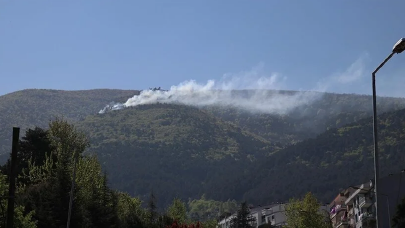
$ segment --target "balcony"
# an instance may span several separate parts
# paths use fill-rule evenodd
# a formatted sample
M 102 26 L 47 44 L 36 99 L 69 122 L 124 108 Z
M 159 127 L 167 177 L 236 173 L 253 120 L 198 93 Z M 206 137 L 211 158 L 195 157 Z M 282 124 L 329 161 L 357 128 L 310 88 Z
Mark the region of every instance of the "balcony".
M 371 199 L 368 197 L 364 196 L 360 196 L 359 199 L 359 207 L 362 208 L 368 208 L 372 203 Z
M 340 213 L 338 212 L 345 211 L 347 210 L 347 206 L 343 204 L 341 205 L 337 205 L 333 208 L 331 210 L 330 214 L 330 218 L 332 219 L 338 214 Z
M 262 215 L 266 216 L 269 215 L 273 214 L 273 209 L 271 208 L 267 208 L 262 210 Z
M 376 220 L 375 219 L 375 215 L 371 213 L 364 213 L 359 216 L 359 220 L 356 225 L 356 228 L 373 227 L 375 227 Z
M 365 212 L 367 213 L 363 213 L 359 216 L 359 220 L 362 221 L 366 221 L 370 219 L 375 219 L 375 215 L 371 213 Z
M 347 227 L 346 225 L 350 224 L 349 223 L 347 217 L 344 218 L 343 216 L 340 221 L 338 221 L 334 227 L 336 228 L 340 228 Z

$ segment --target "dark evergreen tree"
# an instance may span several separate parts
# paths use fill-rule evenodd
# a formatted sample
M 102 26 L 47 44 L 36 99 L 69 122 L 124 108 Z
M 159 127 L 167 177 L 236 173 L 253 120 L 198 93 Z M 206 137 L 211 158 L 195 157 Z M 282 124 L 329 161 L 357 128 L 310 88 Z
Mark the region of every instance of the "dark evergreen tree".
M 59 219 L 56 214 L 57 209 L 55 203 L 57 199 L 58 201 L 58 196 L 54 190 L 54 186 L 52 181 L 43 180 L 43 182 L 27 186 L 23 193 L 18 195 L 16 199 L 18 203 L 24 205 L 26 212 L 31 211 L 35 211 L 33 217 L 37 222 L 38 227 L 48 228 L 57 227 L 60 223 Z
M 103 180 L 103 184 L 100 190 L 97 186 L 93 185 L 91 195 L 91 200 L 88 207 L 88 211 L 90 215 L 92 227 L 107 228 L 111 228 L 116 227 L 118 222 L 117 211 L 117 205 L 116 196 L 112 190 L 108 188 L 107 183 L 107 178 L 104 173 Z
M 150 195 L 150 198 L 148 203 L 149 217 L 149 223 L 150 225 L 155 224 L 156 219 L 158 212 L 157 214 L 156 198 L 153 192 L 153 190 Z
M 72 183 L 71 174 L 70 176 L 69 168 L 65 163 L 61 163 L 59 168 L 57 168 L 56 173 L 56 179 L 54 188 L 56 193 L 58 194 L 58 198 L 55 200 L 56 208 L 56 212 L 60 222 L 59 225 L 66 225 L 68 217 L 69 204 L 70 198 L 70 194 Z M 79 205 L 77 201 L 73 200 L 72 209 L 71 223 L 71 227 L 80 227 L 81 221 L 81 217 L 78 212 Z M 76 196 L 78 191 L 78 187 L 75 187 L 74 196 Z
M 164 214 L 160 216 L 159 215 L 158 221 L 157 223 L 159 228 L 165 228 L 171 225 L 174 221 L 171 217 L 165 214 Z
M 19 142 L 19 148 L 17 154 L 17 163 L 16 170 L 18 178 L 17 179 L 18 183 L 27 183 L 21 175 L 23 170 L 28 168 L 30 161 L 37 166 L 43 165 L 47 156 L 51 156 L 52 148 L 51 143 L 48 137 L 48 131 L 41 128 L 37 127 L 33 129 L 28 129 L 25 134 Z M 8 159 L 5 165 L 4 164 L 1 168 L 2 173 L 9 175 L 10 165 L 10 159 Z M 55 159 L 57 158 L 53 157 Z
M 241 205 L 240 209 L 237 212 L 237 213 L 236 217 L 233 218 L 231 222 L 231 228 L 252 228 L 256 226 L 254 226 L 255 218 L 250 215 L 250 210 L 246 202 L 243 202 Z
M 392 220 L 392 227 L 401 227 L 399 228 L 405 227 L 405 198 L 403 198 L 401 202 L 397 207 L 397 210 L 395 215 L 393 219 Z
M 27 130 L 25 135 L 20 142 L 19 146 L 19 150 L 17 156 L 19 159 L 19 164 L 21 168 L 25 168 L 28 166 L 28 162 L 29 162 L 31 158 L 35 165 L 39 166 L 43 165 L 46 157 L 51 155 L 52 149 L 51 143 L 48 137 L 48 131 L 41 128 L 37 127 L 36 128 Z

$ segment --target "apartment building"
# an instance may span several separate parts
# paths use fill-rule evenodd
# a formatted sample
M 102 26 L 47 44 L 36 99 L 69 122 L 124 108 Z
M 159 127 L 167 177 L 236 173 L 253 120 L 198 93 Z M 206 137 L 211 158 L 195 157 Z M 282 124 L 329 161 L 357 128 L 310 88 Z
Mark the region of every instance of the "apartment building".
M 372 191 L 372 182 L 368 182 L 361 185 L 355 186 L 351 186 L 338 194 L 335 198 L 330 205 L 330 216 L 331 222 L 334 228 L 366 228 L 375 226 L 375 208 L 373 204 Z
M 375 202 L 374 181 L 371 180 L 362 184 L 354 186 L 350 186 L 342 191 L 326 206 L 321 206 L 320 211 L 329 213 L 326 219 L 332 224 L 333 228 L 372 228 L 376 227 L 375 211 Z M 392 227 L 392 219 L 396 213 L 397 206 L 405 196 L 405 169 L 400 172 L 380 178 L 378 194 L 380 198 L 380 204 L 378 204 L 380 227 Z M 285 204 L 274 204 L 262 207 L 251 208 L 250 215 L 255 218 L 254 227 L 258 227 L 263 224 L 270 224 L 277 227 L 281 227 L 286 224 Z M 218 228 L 229 228 L 232 220 L 236 215 L 236 213 L 221 220 L 218 224 Z
M 373 184 L 371 181 L 358 186 L 352 186 L 345 190 L 345 194 L 347 197 L 345 204 L 347 205 L 347 209 L 348 227 L 363 228 L 371 228 L 376 226 L 375 213 L 375 207 L 373 195 Z
M 286 223 L 287 218 L 285 212 L 285 204 L 274 204 L 269 207 L 265 207 L 261 212 L 262 218 L 262 224 L 270 224 L 275 227 L 280 227 L 287 224 Z
M 345 202 L 346 202 L 347 196 L 344 192 L 340 192 L 329 205 L 330 211 L 330 220 L 334 228 L 347 228 L 348 223 L 347 206 Z
M 330 218 L 334 228 L 372 228 L 376 227 L 375 204 L 374 180 L 369 180 L 371 181 L 355 186 L 350 186 L 346 189 L 340 192 L 330 204 Z M 391 222 L 396 212 L 396 208 L 397 206 L 405 196 L 405 169 L 399 173 L 389 175 L 380 179 L 380 184 L 378 192 L 378 197 L 380 197 L 380 204 L 378 205 L 379 213 L 379 218 L 381 227 L 391 227 Z
M 232 219 L 235 217 L 236 217 L 236 213 L 235 213 L 231 215 L 226 217 L 219 221 L 217 227 L 220 228 L 230 228 Z
M 286 224 L 285 205 L 286 204 L 272 204 L 265 206 L 261 206 L 250 208 L 250 216 L 252 216 L 255 220 L 252 225 L 256 228 L 263 224 L 270 224 L 276 227 L 276 228 L 281 227 L 281 226 Z M 235 213 L 218 222 L 218 228 L 229 228 L 231 224 L 231 220 L 235 217 L 236 217 L 236 213 Z

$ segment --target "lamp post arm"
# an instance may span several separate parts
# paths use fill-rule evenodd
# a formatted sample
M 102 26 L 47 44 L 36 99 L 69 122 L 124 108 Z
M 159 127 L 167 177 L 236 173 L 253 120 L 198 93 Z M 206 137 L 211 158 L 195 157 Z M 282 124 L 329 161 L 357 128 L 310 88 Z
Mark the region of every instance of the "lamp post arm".
M 389 61 L 393 56 L 395 54 L 393 51 L 378 67 L 374 70 L 372 74 L 373 74 L 373 77 L 375 77 L 375 75 L 380 69 L 381 68 L 385 65 L 385 63 Z

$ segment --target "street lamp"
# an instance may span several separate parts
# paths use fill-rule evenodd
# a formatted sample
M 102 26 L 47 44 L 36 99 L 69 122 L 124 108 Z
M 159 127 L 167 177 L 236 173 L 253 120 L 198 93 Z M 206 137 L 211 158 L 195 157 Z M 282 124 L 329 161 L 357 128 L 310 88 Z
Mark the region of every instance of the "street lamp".
M 375 73 L 376 74 L 384 65 L 390 59 L 391 59 L 394 54 L 398 54 L 403 52 L 405 49 L 405 38 L 401 38 L 394 46 L 391 54 L 373 71 L 372 75 L 372 79 L 373 101 L 373 129 L 374 151 L 374 161 L 375 183 L 375 187 L 374 187 L 376 195 L 375 194 L 376 200 L 376 228 L 380 227 L 379 226 L 378 213 L 379 198 L 377 193 L 379 184 L 379 165 L 378 148 L 377 127 L 377 119 L 376 98 Z

